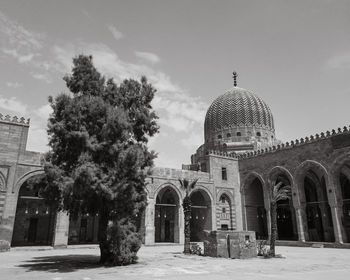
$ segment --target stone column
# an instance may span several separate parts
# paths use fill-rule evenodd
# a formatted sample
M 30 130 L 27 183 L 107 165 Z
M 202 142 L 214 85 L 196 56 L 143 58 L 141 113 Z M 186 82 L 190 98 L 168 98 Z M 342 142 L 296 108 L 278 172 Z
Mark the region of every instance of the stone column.
M 183 244 L 185 243 L 184 228 L 184 217 L 183 208 L 181 204 L 179 207 L 179 216 L 178 214 L 179 220 L 178 219 L 179 229 L 179 244 Z
M 145 215 L 145 245 L 154 245 L 155 241 L 155 230 L 154 223 L 155 207 L 155 203 L 154 199 L 149 198 L 147 208 L 146 206 Z
M 331 210 L 333 225 L 334 234 L 335 238 L 335 242 L 339 243 L 343 243 L 343 237 L 341 223 L 340 219 L 342 214 L 342 208 L 337 206 L 338 205 L 331 205 Z
M 333 176 L 332 175 L 329 182 L 327 185 L 327 197 L 329 206 L 331 209 L 331 216 L 333 224 L 333 228 L 335 240 L 336 243 L 343 243 L 343 228 L 341 223 L 342 211 L 342 201 L 340 200 L 341 196 L 341 189 L 339 183 L 339 181 Z
M 271 211 L 269 207 L 267 210 L 266 208 L 266 216 L 267 224 L 268 236 L 268 240 L 270 240 L 271 236 Z
M 302 242 L 305 242 L 305 236 L 303 220 L 303 211 L 300 206 L 299 207 L 295 207 L 296 215 L 297 228 L 298 234 L 298 240 Z
M 56 216 L 55 232 L 54 233 L 53 246 L 54 248 L 67 247 L 68 243 L 69 225 L 69 215 L 65 212 L 58 212 Z

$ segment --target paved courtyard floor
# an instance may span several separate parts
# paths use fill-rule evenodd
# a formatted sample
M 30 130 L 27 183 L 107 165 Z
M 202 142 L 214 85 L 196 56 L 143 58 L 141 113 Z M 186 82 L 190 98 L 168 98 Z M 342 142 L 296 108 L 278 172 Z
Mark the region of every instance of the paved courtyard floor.
M 33 279 L 37 280 L 46 279 L 59 280 L 72 279 L 76 280 L 109 279 L 126 279 L 130 280 L 137 279 L 198 279 L 202 280 L 227 279 L 278 279 L 309 280 L 316 279 L 341 280 L 350 279 L 350 249 L 309 248 L 277 246 L 277 253 L 281 253 L 285 258 L 279 259 L 262 259 L 258 258 L 246 260 L 220 259 L 207 257 L 191 256 L 186 256 L 181 253 L 183 246 L 159 246 L 157 247 L 142 247 L 139 252 L 139 260 L 137 264 L 123 267 L 101 267 L 97 265 L 99 254 L 98 248 L 63 249 L 39 251 L 13 251 L 0 253 L 0 280 L 25 279 Z

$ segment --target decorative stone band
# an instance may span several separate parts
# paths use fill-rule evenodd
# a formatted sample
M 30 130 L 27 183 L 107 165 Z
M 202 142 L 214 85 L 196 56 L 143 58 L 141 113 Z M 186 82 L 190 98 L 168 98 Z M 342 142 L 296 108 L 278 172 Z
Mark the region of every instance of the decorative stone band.
M 17 124 L 22 125 L 29 126 L 30 122 L 30 121 L 29 117 L 27 120 L 23 117 L 20 118 L 16 116 L 10 117 L 12 116 L 8 115 L 4 116 L 4 115 L 0 113 L 0 122 L 14 123 Z
M 261 124 L 243 123 L 241 123 L 237 125 L 233 124 L 228 126 L 221 127 L 223 126 L 218 126 L 214 128 L 214 132 L 220 132 L 224 130 L 242 128 L 255 128 L 267 130 L 272 132 L 275 133 L 275 129 L 270 127 L 271 126 Z
M 254 145 L 250 142 L 227 142 L 229 143 L 224 143 L 223 146 L 227 151 L 248 150 L 252 150 L 254 149 Z

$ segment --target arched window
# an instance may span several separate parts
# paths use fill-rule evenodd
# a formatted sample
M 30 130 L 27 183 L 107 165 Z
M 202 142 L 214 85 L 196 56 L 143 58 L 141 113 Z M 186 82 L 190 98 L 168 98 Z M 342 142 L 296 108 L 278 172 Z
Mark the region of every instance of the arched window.
M 241 136 L 241 132 L 237 132 L 236 134 L 237 136 Z
M 228 138 L 232 137 L 231 136 L 230 132 L 229 134 L 228 132 L 226 136 L 228 137 L 226 138 Z
M 258 132 L 257 131 L 256 136 L 260 137 L 262 135 L 260 134 L 262 133 Z
M 218 139 L 222 139 L 222 135 L 218 135 Z

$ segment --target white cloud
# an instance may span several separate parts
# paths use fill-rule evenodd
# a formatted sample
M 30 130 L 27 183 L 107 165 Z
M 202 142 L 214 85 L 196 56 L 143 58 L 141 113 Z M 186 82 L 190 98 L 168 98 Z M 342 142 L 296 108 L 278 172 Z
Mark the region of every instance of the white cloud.
M 113 77 L 118 83 L 124 79 L 131 78 L 139 79 L 144 74 L 157 90 L 152 104 L 160 118 L 159 121 L 161 128 L 166 127 L 176 132 L 196 131 L 202 136 L 202 129 L 205 115 L 208 105 L 198 97 L 192 97 L 182 88 L 173 82 L 169 76 L 161 71 L 157 71 L 147 65 L 141 64 L 130 63 L 120 59 L 118 55 L 106 45 L 102 44 L 95 44 L 81 43 L 78 45 L 69 44 L 62 46 L 55 45 L 53 49 L 54 55 L 58 63 L 62 65 L 66 72 L 69 72 L 72 66 L 72 58 L 78 54 L 83 49 L 85 54 L 90 54 L 93 56 L 94 64 L 99 71 L 108 77 Z
M 6 82 L 7 87 L 12 88 L 18 88 L 23 86 L 22 84 L 16 81 L 17 82 Z
M 350 53 L 344 53 L 346 54 L 337 55 L 330 58 L 327 62 L 327 66 L 334 69 L 350 69 Z
M 107 27 L 108 29 L 112 34 L 115 39 L 118 40 L 124 37 L 123 33 L 118 30 L 114 25 L 108 25 Z
M 7 39 L 1 41 L 1 51 L 6 55 L 14 58 L 20 63 L 27 63 L 33 60 L 35 53 L 43 47 L 43 35 L 41 34 L 29 31 L 18 23 L 9 19 L 7 16 L 0 12 L 0 36 Z
M 30 122 L 30 128 L 28 133 L 27 150 L 31 151 L 42 152 L 46 152 L 49 150 L 48 143 L 48 138 L 45 126 L 41 125 L 43 124 L 38 124 L 35 119 L 32 118 Z
M 35 54 L 31 53 L 25 54 L 21 54 L 15 49 L 9 49 L 3 48 L 2 51 L 5 54 L 14 58 L 20 63 L 27 63 L 31 61 L 34 58 Z
M 176 131 L 190 131 L 199 126 L 202 128 L 204 121 L 205 114 L 208 107 L 208 105 L 197 97 L 192 97 L 187 94 L 183 93 L 172 94 L 166 93 L 161 94 L 156 94 L 152 104 L 157 111 L 161 116 L 160 123 L 173 129 Z
M 101 72 L 109 77 L 113 77 L 118 83 L 125 79 L 130 78 L 138 79 L 144 74 L 154 86 L 161 92 L 171 92 L 175 93 L 183 91 L 180 87 L 172 82 L 169 76 L 162 72 L 157 71 L 146 65 L 127 62 L 119 58 L 117 54 L 107 46 L 103 44 L 90 44 L 82 42 L 75 45 L 71 44 L 67 44 L 62 46 L 56 45 L 53 48 L 54 57 L 63 67 L 65 72 L 69 72 L 72 66 L 72 58 L 83 51 L 86 54 L 93 55 L 94 64 Z
M 181 144 L 186 147 L 191 151 L 193 151 L 198 148 L 202 143 L 203 145 L 202 127 L 200 127 L 201 129 L 200 134 L 199 131 L 191 131 L 186 137 L 186 138 L 181 139 Z
M 52 81 L 49 75 L 48 74 L 38 73 L 31 73 L 32 77 L 35 79 L 45 81 L 47 83 L 51 83 Z
M 49 116 L 52 111 L 50 104 L 45 104 L 40 107 L 35 109 L 30 112 L 31 118 L 29 133 L 28 142 L 28 150 L 32 150 L 40 152 L 45 152 L 49 150 L 48 143 L 48 137 L 46 129 Z
M 52 109 L 50 105 L 51 104 L 48 104 L 44 105 L 40 107 L 36 110 L 35 111 L 36 117 L 37 115 L 40 119 L 45 120 L 45 124 L 46 122 L 46 120 L 50 117 L 48 116 L 52 113 Z
M 155 54 L 154 53 L 146 52 L 135 51 L 135 55 L 143 60 L 144 60 L 153 64 L 159 63 L 160 62 L 160 58 Z
M 0 10 L 0 32 L 4 34 L 8 39 L 9 45 L 15 46 L 19 50 L 25 51 L 28 49 L 38 49 L 42 48 L 42 40 L 45 35 L 33 32 L 28 30 L 15 21 L 11 20 L 4 14 Z
M 27 112 L 27 105 L 24 104 L 15 97 L 7 98 L 1 95 L 0 96 L 0 108 L 6 111 L 12 112 L 18 114 L 26 114 Z

